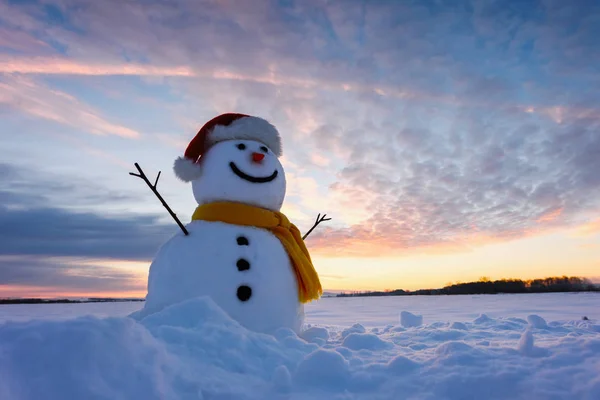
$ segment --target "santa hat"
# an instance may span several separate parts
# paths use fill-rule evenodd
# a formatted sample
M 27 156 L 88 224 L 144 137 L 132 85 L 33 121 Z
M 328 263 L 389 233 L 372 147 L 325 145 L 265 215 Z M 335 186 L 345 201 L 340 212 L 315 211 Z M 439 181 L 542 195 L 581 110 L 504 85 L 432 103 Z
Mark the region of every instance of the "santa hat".
M 261 118 L 244 114 L 234 113 L 225 113 L 214 118 L 206 123 L 189 143 L 183 157 L 178 157 L 174 163 L 174 171 L 176 176 L 184 182 L 188 182 L 200 177 L 202 173 L 200 163 L 202 155 L 206 153 L 213 144 L 226 140 L 256 140 L 268 146 L 278 158 L 282 153 L 281 139 L 278 130 L 267 121 Z

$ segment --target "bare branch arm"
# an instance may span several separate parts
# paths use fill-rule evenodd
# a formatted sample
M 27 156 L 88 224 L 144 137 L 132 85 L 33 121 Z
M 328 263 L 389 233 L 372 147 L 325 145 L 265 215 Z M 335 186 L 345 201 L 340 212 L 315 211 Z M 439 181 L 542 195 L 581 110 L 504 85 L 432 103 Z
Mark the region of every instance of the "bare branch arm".
M 159 171 L 154 184 L 154 189 L 156 189 L 157 185 L 161 172 L 162 171 Z
M 160 171 L 158 174 L 155 181 L 154 185 L 152 185 L 141 168 L 138 163 L 133 163 L 139 172 L 139 174 L 134 173 L 130 172 L 129 174 L 138 178 L 143 179 L 153 192 L 158 198 L 169 213 L 174 219 L 185 235 L 188 235 L 189 233 L 183 225 L 176 215 L 170 208 L 156 189 L 157 184 L 160 176 Z
M 319 213 L 316 219 L 314 224 L 309 230 L 303 237 L 303 240 L 306 239 L 311 232 L 322 222 L 331 220 L 331 218 L 325 218 L 327 214 L 324 214 L 321 218 L 321 214 Z

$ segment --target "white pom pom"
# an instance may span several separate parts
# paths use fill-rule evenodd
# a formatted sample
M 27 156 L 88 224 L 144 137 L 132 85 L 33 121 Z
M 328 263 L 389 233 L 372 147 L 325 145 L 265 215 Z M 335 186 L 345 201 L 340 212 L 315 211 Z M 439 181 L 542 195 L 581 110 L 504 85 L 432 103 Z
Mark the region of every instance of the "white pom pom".
M 185 182 L 189 182 L 196 179 L 200 177 L 202 173 L 202 167 L 189 159 L 183 157 L 179 157 L 175 160 L 173 169 L 176 176 L 181 180 Z

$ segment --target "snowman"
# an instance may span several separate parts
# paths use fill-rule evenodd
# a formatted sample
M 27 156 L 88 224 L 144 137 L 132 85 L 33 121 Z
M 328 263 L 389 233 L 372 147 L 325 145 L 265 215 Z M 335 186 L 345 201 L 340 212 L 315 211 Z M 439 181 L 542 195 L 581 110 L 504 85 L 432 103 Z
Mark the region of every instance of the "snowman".
M 230 316 L 248 329 L 267 333 L 283 327 L 300 333 L 304 320 L 304 303 L 320 298 L 322 290 L 318 275 L 298 230 L 281 211 L 286 191 L 286 177 L 279 159 L 282 153 L 281 138 L 276 128 L 264 119 L 243 114 L 227 113 L 215 117 L 203 126 L 189 144 L 183 156 L 176 159 L 173 167 L 175 175 L 184 182 L 190 182 L 197 205 L 191 221 L 185 227 L 179 222 L 182 232 L 175 235 L 160 248 L 150 266 L 145 305 L 135 316 L 140 319 L 166 307 L 195 297 L 208 296 Z

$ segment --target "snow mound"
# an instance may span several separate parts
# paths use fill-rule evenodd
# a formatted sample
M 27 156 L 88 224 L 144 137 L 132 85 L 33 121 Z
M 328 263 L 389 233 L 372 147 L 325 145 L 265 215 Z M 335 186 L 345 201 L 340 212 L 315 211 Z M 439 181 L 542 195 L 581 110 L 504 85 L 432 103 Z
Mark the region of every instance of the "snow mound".
M 342 345 L 350 349 L 355 350 L 379 350 L 394 347 L 393 343 L 382 340 L 380 337 L 374 334 L 368 334 L 352 333 L 345 337 L 342 343 Z
M 167 350 L 167 345 L 156 338 L 145 328 L 129 319 L 82 317 L 72 321 L 56 322 L 5 323 L 0 330 L 0 341 L 3 345 L 3 353 L 0 359 L 0 386 L 7 395 L 4 399 L 131 398 L 158 398 L 163 394 L 167 397 L 174 397 L 178 394 L 172 384 L 165 387 L 160 382 L 181 380 L 177 375 L 177 364 Z
M 300 387 L 331 387 L 333 388 L 345 385 L 350 376 L 349 369 L 349 364 L 341 354 L 335 351 L 320 349 L 308 354 L 299 364 L 294 378 Z
M 440 345 L 436 349 L 436 354 L 445 356 L 452 355 L 458 353 L 462 353 L 471 351 L 472 347 L 465 343 L 461 342 L 450 341 Z
M 343 330 L 341 334 L 342 337 L 345 337 L 353 333 L 365 333 L 366 331 L 365 327 L 362 325 L 358 323 L 357 323 L 348 328 Z
M 536 347 L 534 337 L 532 331 L 528 328 L 522 335 L 519 341 L 518 345 L 518 349 L 520 353 L 526 356 L 533 357 L 540 357 L 544 356 L 548 354 L 545 349 Z
M 298 335 L 291 329 L 283 328 L 270 335 L 250 331 L 233 320 L 208 298 L 195 298 L 168 307 L 145 318 L 88 316 L 55 321 L 37 320 L 0 323 L 0 398 L 9 400 L 108 399 L 188 400 L 227 399 L 253 400 L 258 399 L 422 399 L 598 399 L 600 392 L 600 334 L 595 323 L 584 321 L 552 321 L 552 329 L 538 330 L 539 318 L 528 319 L 529 324 L 494 315 L 494 319 L 486 317 L 448 323 L 444 317 L 415 329 L 383 324 L 377 328 L 360 324 L 312 326 Z
M 416 362 L 402 355 L 399 355 L 392 359 L 387 365 L 391 372 L 395 374 L 402 374 L 406 373 L 411 372 L 415 369 L 420 365 Z
M 481 314 L 480 316 L 473 321 L 476 324 L 484 324 L 493 322 L 493 319 L 489 317 L 485 314 Z
M 467 326 L 463 323 L 459 322 L 453 322 L 451 326 L 450 327 L 451 329 L 460 330 L 468 330 Z
M 320 344 L 325 344 L 329 337 L 329 333 L 326 328 L 316 327 L 310 327 L 300 333 L 300 337 L 308 342 Z
M 413 314 L 409 312 L 405 311 L 402 311 L 400 315 L 400 322 L 401 326 L 407 328 L 414 327 L 418 327 L 422 325 L 423 321 L 423 320 L 422 316 Z
M 530 326 L 535 328 L 542 329 L 548 329 L 548 326 L 546 321 L 541 317 L 537 315 L 533 314 L 534 315 L 530 315 L 526 318 Z
M 282 392 L 289 392 L 292 387 L 292 380 L 290 372 L 286 366 L 280 364 L 275 370 L 271 380 L 273 384 L 275 390 Z

